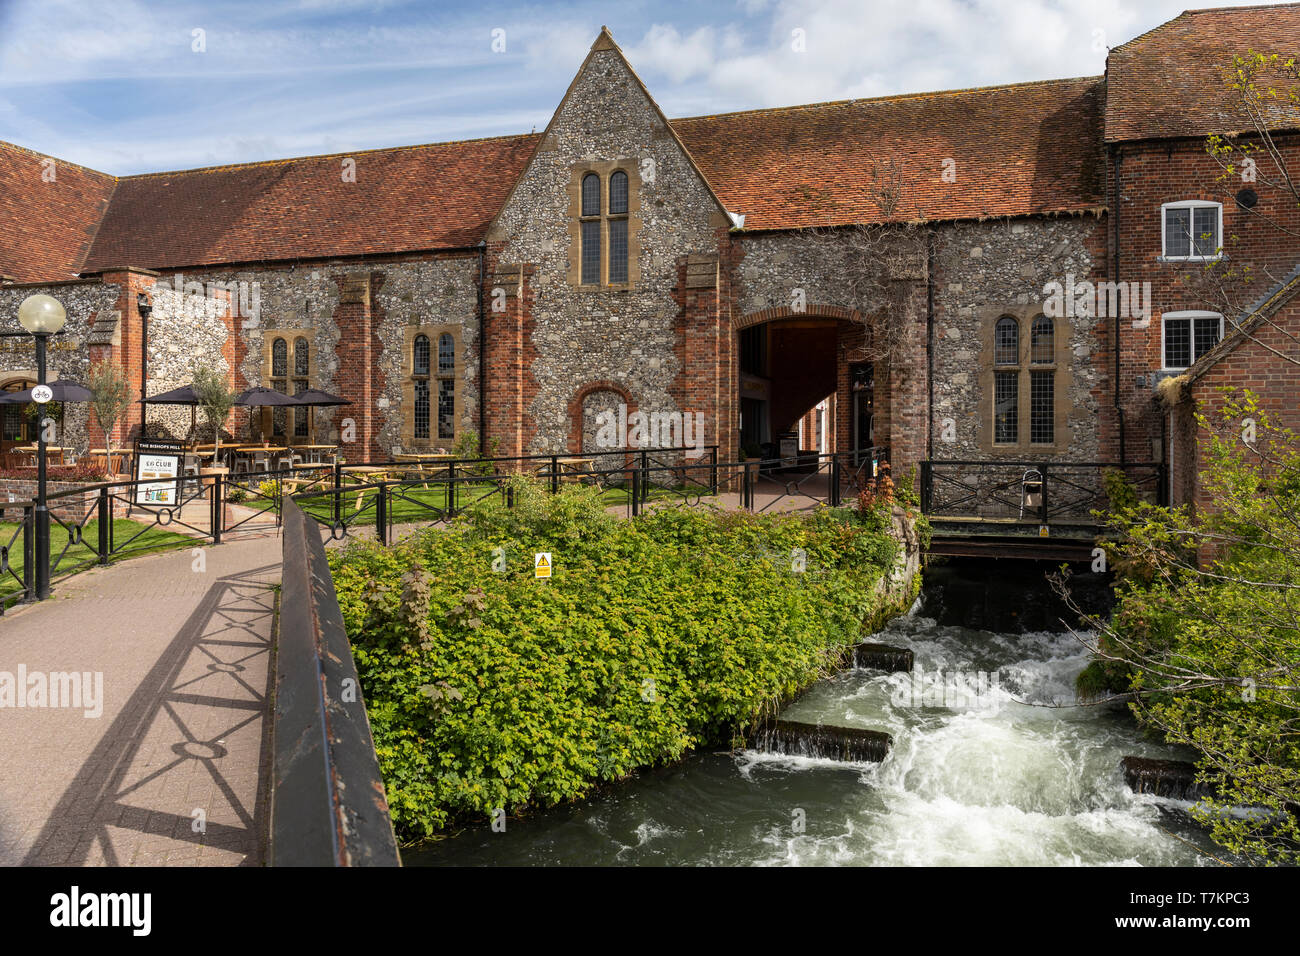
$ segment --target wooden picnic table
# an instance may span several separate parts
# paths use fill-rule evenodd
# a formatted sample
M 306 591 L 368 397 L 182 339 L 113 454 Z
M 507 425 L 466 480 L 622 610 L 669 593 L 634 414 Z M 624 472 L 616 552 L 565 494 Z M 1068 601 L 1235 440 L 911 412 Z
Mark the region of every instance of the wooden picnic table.
M 595 462 L 595 458 L 575 457 L 556 458 L 556 463 L 561 473 L 561 480 L 578 480 L 581 473 L 591 469 Z
M 46 451 L 47 461 L 53 460 L 55 464 L 62 464 L 64 452 L 68 449 L 66 446 L 46 445 Z M 14 447 L 10 450 L 16 454 L 20 454 L 33 456 L 33 465 L 35 465 L 35 457 L 39 452 L 39 445 L 31 445 L 29 446 Z
M 376 482 L 385 480 L 392 469 L 388 466 L 369 465 L 371 466 L 351 466 L 343 473 L 345 477 L 360 475 L 366 476 L 371 480 Z M 354 511 L 360 511 L 365 489 L 359 490 Z M 358 483 L 363 484 L 368 483 L 363 479 L 358 477 Z
M 433 467 L 436 463 L 455 460 L 457 456 L 447 453 L 412 452 L 393 455 L 394 460 L 398 462 L 410 462 L 416 465 L 414 470 L 419 477 L 425 479 L 423 487 L 426 491 L 428 487 L 427 478 L 431 475 L 436 476 Z M 426 466 L 430 469 L 427 473 Z

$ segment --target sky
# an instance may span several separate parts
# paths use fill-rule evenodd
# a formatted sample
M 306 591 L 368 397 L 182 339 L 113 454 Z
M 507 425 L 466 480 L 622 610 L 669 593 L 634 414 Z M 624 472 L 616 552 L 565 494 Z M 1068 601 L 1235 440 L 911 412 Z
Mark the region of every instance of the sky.
M 833 100 L 1101 74 L 1107 47 L 1119 45 L 1190 7 L 1215 5 L 1212 0 L 709 0 L 641 2 L 496 3 L 484 0 L 0 0 L 0 139 L 116 175 L 529 132 L 544 127 L 603 24 L 607 26 L 668 117 L 678 117 Z

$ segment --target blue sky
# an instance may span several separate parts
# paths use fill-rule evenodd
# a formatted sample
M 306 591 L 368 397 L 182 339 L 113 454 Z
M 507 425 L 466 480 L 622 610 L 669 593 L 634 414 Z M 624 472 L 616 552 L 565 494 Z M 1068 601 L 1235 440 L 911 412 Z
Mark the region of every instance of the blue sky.
M 123 174 L 516 133 L 545 125 L 602 24 L 606 24 L 669 117 L 849 98 L 1095 74 L 1104 71 L 1105 47 L 1122 43 L 1189 7 L 1213 4 L 1184 0 L 750 0 L 715 2 L 450 3 L 404 0 L 0 0 L 0 138 L 107 172 Z

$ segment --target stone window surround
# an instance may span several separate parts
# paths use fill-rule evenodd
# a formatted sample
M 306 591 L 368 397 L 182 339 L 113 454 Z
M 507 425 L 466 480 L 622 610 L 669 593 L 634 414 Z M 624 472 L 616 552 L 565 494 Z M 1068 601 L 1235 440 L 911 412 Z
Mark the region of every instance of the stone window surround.
M 603 291 L 629 291 L 639 283 L 639 233 L 641 228 L 640 203 L 641 182 L 636 157 L 615 160 L 579 162 L 573 166 L 567 191 L 569 199 L 568 220 L 570 251 L 567 283 L 578 290 Z M 581 280 L 581 188 L 583 178 L 590 173 L 596 173 L 601 178 L 601 258 L 602 280 L 608 275 L 609 180 L 614 171 L 622 171 L 628 178 L 627 244 L 628 248 L 628 281 L 624 283 L 583 284 Z
M 458 323 L 408 325 L 405 330 L 403 349 L 401 386 L 402 390 L 401 447 L 405 450 L 428 450 L 439 447 L 450 448 L 461 435 L 464 410 L 464 396 L 463 377 L 466 371 L 462 329 Z M 453 377 L 453 438 L 439 438 L 437 434 L 437 411 L 438 391 L 436 383 L 439 379 L 437 370 L 438 342 L 442 334 L 451 334 L 456 362 Z M 415 377 L 414 372 L 414 341 L 420 335 L 428 336 L 430 343 L 430 371 L 428 377 L 430 384 L 430 438 L 414 438 Z
M 263 383 L 268 389 L 273 378 L 273 342 L 279 338 L 285 339 L 287 348 L 286 388 L 292 387 L 288 384 L 300 376 L 294 375 L 295 341 L 300 338 L 307 340 L 309 364 L 307 380 L 309 388 L 315 388 L 317 381 L 317 350 L 314 339 L 314 330 L 310 328 L 285 328 L 265 329 L 263 337 Z M 272 437 L 275 408 L 265 407 L 259 410 L 258 420 L 261 436 Z M 292 409 L 286 408 L 287 419 L 286 428 L 291 431 Z M 295 436 L 286 433 L 285 440 L 293 440 Z M 311 418 L 308 410 L 309 430 Z
M 1070 342 L 1072 329 L 1066 317 L 1053 317 L 1053 363 L 1031 364 L 1032 324 L 1035 317 L 1046 314 L 1043 302 L 1026 305 L 984 309 L 980 315 L 981 349 L 979 360 L 979 388 L 980 406 L 978 442 L 981 453 L 988 455 L 1017 454 L 1027 456 L 1064 454 L 1069 449 L 1071 441 L 1070 424 L 1072 373 Z M 1018 370 L 1018 441 L 1013 444 L 994 443 L 995 370 Z M 1030 442 L 1031 371 L 1054 371 L 1054 401 L 1053 444 L 1042 444 Z M 1005 315 L 1015 319 L 1019 326 L 1018 365 L 1002 369 L 994 365 L 996 323 Z

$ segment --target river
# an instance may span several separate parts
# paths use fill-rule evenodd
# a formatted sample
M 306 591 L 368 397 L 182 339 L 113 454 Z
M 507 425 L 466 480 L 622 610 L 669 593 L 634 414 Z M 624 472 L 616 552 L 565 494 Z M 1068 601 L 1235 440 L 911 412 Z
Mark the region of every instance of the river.
M 984 692 L 948 707 L 920 706 L 905 676 L 855 669 L 817 683 L 782 713 L 787 720 L 883 730 L 894 736 L 893 750 L 880 765 L 755 752 L 703 753 L 605 789 L 582 803 L 509 820 L 504 834 L 481 828 L 402 853 L 406 865 L 1216 865 L 1207 853 L 1222 857 L 1178 802 L 1130 793 L 1117 767 L 1125 754 L 1187 759 L 1187 753 L 1145 737 L 1118 706 L 1074 706 L 1073 679 L 1088 662 L 1087 650 L 1058 620 L 1064 612 L 1043 583 L 1043 566 L 1025 563 L 963 561 L 928 570 L 924 594 L 908 616 L 896 619 L 873 640 L 913 649 L 917 667 L 926 672 L 984 672 L 991 677 Z M 1086 585 L 1094 602 L 1102 591 L 1093 580 Z

